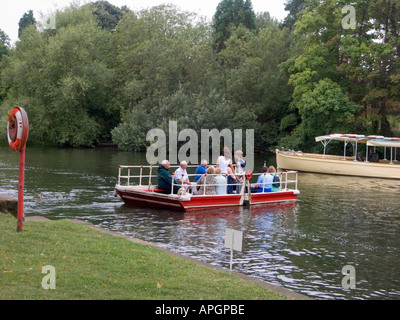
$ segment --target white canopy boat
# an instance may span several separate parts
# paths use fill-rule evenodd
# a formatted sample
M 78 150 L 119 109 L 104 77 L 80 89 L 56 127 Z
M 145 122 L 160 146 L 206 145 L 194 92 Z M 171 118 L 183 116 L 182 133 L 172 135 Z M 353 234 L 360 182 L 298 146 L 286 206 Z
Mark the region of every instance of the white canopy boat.
M 294 170 L 306 172 L 341 175 L 393 179 L 400 179 L 400 164 L 396 159 L 397 148 L 400 148 L 400 138 L 377 136 L 367 136 L 355 134 L 333 134 L 329 135 L 316 137 L 316 141 L 322 143 L 324 148 L 323 154 L 315 154 L 291 151 L 276 150 L 277 166 L 281 169 Z M 340 141 L 344 143 L 344 152 L 343 156 L 331 155 L 326 154 L 327 145 L 332 141 Z M 370 157 L 369 148 L 374 148 L 374 155 L 377 147 L 383 148 L 384 152 L 384 159 L 375 158 L 368 160 Z M 361 143 L 366 144 L 365 162 L 358 157 L 358 145 Z M 354 149 L 354 156 L 346 156 L 346 148 L 349 142 L 352 144 Z M 386 159 L 388 151 L 390 148 L 390 158 Z

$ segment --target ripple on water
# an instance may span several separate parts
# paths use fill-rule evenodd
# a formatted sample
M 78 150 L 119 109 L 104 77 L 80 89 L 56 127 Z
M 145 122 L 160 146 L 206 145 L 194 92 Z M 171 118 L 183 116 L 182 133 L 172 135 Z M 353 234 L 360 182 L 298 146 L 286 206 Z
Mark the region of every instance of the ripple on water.
M 309 174 L 299 174 L 300 197 L 298 203 L 286 204 L 274 204 L 249 208 L 233 208 L 185 214 L 168 211 L 127 207 L 112 195 L 119 164 L 132 164 L 144 162 L 143 155 L 95 150 L 56 149 L 52 150 L 30 148 L 27 158 L 26 183 L 25 188 L 26 214 L 43 215 L 56 218 L 80 218 L 114 231 L 155 243 L 169 249 L 224 268 L 229 268 L 230 252 L 224 246 L 224 234 L 227 227 L 244 230 L 244 252 L 234 252 L 234 270 L 245 273 L 268 282 L 320 299 L 400 299 L 400 197 L 400 181 L 394 181 Z M 11 152 L 0 152 L 0 193 L 13 197 L 17 197 L 18 173 L 18 159 Z M 341 272 L 345 265 L 354 265 L 356 273 L 356 290 L 345 290 L 340 286 L 344 276 Z M 264 159 L 255 159 L 262 165 Z

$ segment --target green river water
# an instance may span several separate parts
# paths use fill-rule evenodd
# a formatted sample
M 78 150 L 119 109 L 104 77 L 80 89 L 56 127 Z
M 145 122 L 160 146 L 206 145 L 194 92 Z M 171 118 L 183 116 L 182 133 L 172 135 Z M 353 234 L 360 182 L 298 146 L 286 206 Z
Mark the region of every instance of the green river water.
M 72 149 L 31 147 L 27 149 L 25 181 L 25 215 L 42 215 L 52 219 L 69 218 L 78 218 L 121 233 L 156 243 L 164 247 L 221 267 L 229 268 L 230 251 L 224 248 L 224 235 L 226 227 L 244 230 L 244 252 L 234 254 L 234 270 L 238 271 L 318 299 L 400 299 L 400 181 L 334 176 L 303 173 L 299 173 L 299 189 L 301 193 L 296 203 L 274 204 L 244 208 L 209 210 L 196 213 L 178 213 L 171 211 L 128 207 L 112 194 L 118 176 L 118 165 L 140 165 L 146 162 L 145 154 L 121 152 L 113 149 Z M 10 151 L 8 147 L 0 147 L 0 194 L 17 197 L 18 173 L 18 155 Z M 342 287 L 342 269 L 346 266 L 354 266 L 356 287 L 347 290 Z M 256 156 L 256 169 L 266 161 L 268 165 L 275 164 L 274 156 Z

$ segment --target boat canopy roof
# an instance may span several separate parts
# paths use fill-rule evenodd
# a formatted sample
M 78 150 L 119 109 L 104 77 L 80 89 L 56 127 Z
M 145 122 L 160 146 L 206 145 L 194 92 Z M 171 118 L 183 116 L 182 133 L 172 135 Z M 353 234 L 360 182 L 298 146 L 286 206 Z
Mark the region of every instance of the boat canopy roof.
M 316 141 L 319 142 L 329 140 L 333 140 L 350 142 L 367 143 L 368 139 L 369 140 L 365 135 L 351 134 L 332 134 L 330 135 L 320 136 L 315 138 Z
M 400 148 L 400 138 L 385 138 L 383 139 L 376 139 L 370 140 L 367 142 L 367 146 L 381 147 L 385 147 Z M 394 140 L 391 140 L 392 139 Z
M 319 142 L 335 140 L 339 141 L 348 142 L 361 143 L 365 143 L 369 146 L 380 147 L 387 147 L 400 148 L 400 138 L 394 137 L 387 137 L 376 135 L 372 135 L 368 136 L 356 134 L 329 134 L 331 135 L 320 136 L 315 138 L 316 142 Z

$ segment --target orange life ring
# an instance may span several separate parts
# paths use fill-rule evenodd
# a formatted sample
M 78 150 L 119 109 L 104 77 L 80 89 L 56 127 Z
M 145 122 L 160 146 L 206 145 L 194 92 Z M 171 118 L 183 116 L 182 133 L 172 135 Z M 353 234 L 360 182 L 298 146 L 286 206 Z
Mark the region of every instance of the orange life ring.
M 253 174 L 254 173 L 250 170 L 247 170 L 246 173 L 246 179 L 250 180 L 252 178 Z
M 16 107 L 9 113 L 9 117 L 7 125 L 7 136 L 9 145 L 12 150 L 16 152 L 23 150 L 25 147 L 29 132 L 29 123 L 27 115 L 24 109 L 20 107 Z

